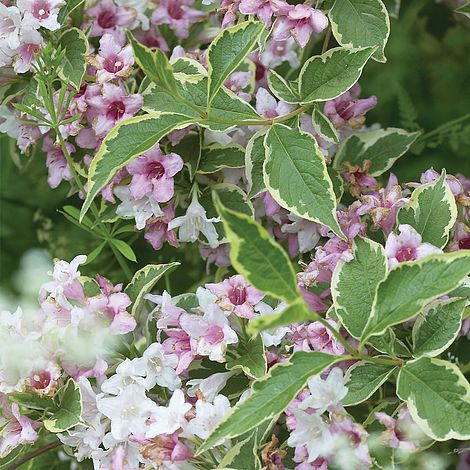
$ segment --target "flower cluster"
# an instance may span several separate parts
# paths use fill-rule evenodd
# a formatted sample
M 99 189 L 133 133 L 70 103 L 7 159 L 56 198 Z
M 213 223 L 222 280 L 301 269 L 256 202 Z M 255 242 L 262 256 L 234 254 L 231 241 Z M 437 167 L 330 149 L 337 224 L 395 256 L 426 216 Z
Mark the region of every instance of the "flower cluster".
M 48 282 L 41 286 L 36 311 L 0 312 L 0 459 L 30 449 L 29 460 L 60 445 L 60 459 L 91 460 L 96 470 L 252 468 L 309 470 L 385 468 L 396 463 L 413 466 L 433 442 L 469 438 L 468 417 L 470 386 L 459 369 L 461 353 L 455 345 L 469 341 L 470 179 L 427 168 L 416 181 L 400 182 L 390 167 L 405 153 L 427 142 L 418 133 L 366 122 L 366 116 L 377 104 L 377 96 L 365 96 L 358 81 L 367 60 L 386 61 L 383 52 L 389 33 L 388 13 L 380 0 L 369 0 L 378 8 L 357 5 L 363 18 L 373 17 L 373 34 L 359 35 L 344 3 L 273 0 L 109 0 L 74 3 L 55 0 L 19 0 L 0 3 L 0 131 L 13 139 L 23 158 L 43 158 L 50 188 L 67 187 L 69 199 L 61 212 L 94 249 L 69 261 L 56 260 Z M 332 34 L 339 46 L 329 50 Z M 140 263 L 133 273 L 127 261 Z M 439 398 L 436 408 L 429 396 Z

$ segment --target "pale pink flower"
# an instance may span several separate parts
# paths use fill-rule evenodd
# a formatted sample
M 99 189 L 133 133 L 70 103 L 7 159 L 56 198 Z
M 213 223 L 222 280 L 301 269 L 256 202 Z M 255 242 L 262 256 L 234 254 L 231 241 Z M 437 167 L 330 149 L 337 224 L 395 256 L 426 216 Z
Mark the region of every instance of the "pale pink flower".
M 217 297 L 206 289 L 198 288 L 196 294 L 199 300 L 202 315 L 194 314 L 183 314 L 180 318 L 180 323 L 181 327 L 189 336 L 191 340 L 191 348 L 197 355 L 208 356 L 210 360 L 220 362 L 225 362 L 225 353 L 228 345 L 237 343 L 238 339 L 237 335 L 231 327 L 227 318 L 228 314 L 222 311 L 216 303 Z
M 65 2 L 61 0 L 17 0 L 17 6 L 24 15 L 23 20 L 23 26 L 28 26 L 35 29 L 42 27 L 52 31 L 59 29 L 60 25 L 57 19 L 60 7 L 64 5 Z
M 132 304 L 132 302 L 128 295 L 122 292 L 122 284 L 113 285 L 109 280 L 97 274 L 96 278 L 100 287 L 103 296 L 106 300 L 103 310 L 106 315 L 111 319 L 110 331 L 115 334 L 125 334 L 134 330 L 136 326 L 136 322 L 133 316 L 128 313 L 126 309 Z
M 271 119 L 283 115 L 287 114 L 293 110 L 294 106 L 281 101 L 278 102 L 265 88 L 260 87 L 256 94 L 256 109 L 259 114 L 264 117 Z
M 144 45 L 150 48 L 156 48 L 160 49 L 165 52 L 169 51 L 168 45 L 164 37 L 154 28 L 149 28 L 151 29 L 144 31 L 138 30 L 132 31 L 137 40 Z
M 325 326 L 320 322 L 316 321 L 308 324 L 303 324 L 296 327 L 293 331 L 292 339 L 295 343 L 294 350 L 312 351 L 312 350 L 335 355 L 342 355 L 346 352 L 344 346 L 335 338 L 330 329 Z M 338 329 L 337 323 L 331 319 L 327 319 L 327 321 L 334 329 Z
M 334 100 L 327 101 L 324 106 L 324 113 L 331 121 L 338 128 L 346 124 L 355 129 L 360 127 L 364 124 L 365 118 L 365 114 L 376 106 L 377 102 L 376 96 L 371 96 L 365 99 L 358 99 L 362 89 L 358 83 Z
M 412 452 L 416 450 L 420 447 L 420 443 L 424 436 L 419 430 L 417 426 L 412 419 L 407 407 L 401 407 L 396 420 L 382 411 L 375 413 L 375 417 L 386 429 L 381 435 L 381 440 L 389 447 L 402 449 L 408 452 Z
M 20 10 L 14 6 L 7 6 L 3 3 L 0 3 L 0 44 L 2 44 L 2 49 L 7 48 L 14 51 L 20 44 L 20 38 L 19 38 L 22 20 Z
M 92 28 L 90 34 L 93 37 L 102 35 L 107 32 L 112 34 L 118 38 L 123 39 L 124 37 L 124 29 L 131 26 L 135 19 L 136 14 L 135 10 L 128 9 L 118 6 L 111 0 L 100 0 L 91 8 L 86 9 L 86 15 L 92 19 Z
M 173 197 L 174 191 L 174 176 L 183 168 L 183 161 L 181 157 L 174 153 L 163 155 L 158 144 L 153 148 L 131 162 L 126 166 L 127 170 L 132 177 L 130 185 L 130 190 L 132 194 L 136 199 L 140 199 L 145 195 L 150 194 L 159 202 L 167 202 Z
M 13 66 L 16 73 L 25 73 L 32 70 L 32 65 L 35 61 L 35 54 L 39 52 L 44 42 L 40 33 L 33 29 L 27 28 L 22 28 L 20 36 L 20 45 L 16 51 L 17 54 L 14 60 Z
M 235 275 L 219 283 L 208 283 L 205 287 L 218 297 L 217 303 L 223 310 L 232 311 L 241 318 L 245 318 L 252 319 L 255 315 L 254 307 L 264 298 L 264 294 L 253 287 L 240 275 Z
M 110 81 L 110 80 L 128 77 L 131 73 L 134 62 L 134 58 L 132 48 L 130 45 L 123 47 L 121 45 L 112 34 L 106 33 L 100 40 L 99 54 L 95 57 L 98 68 L 96 75 L 98 82 Z
M 89 121 L 90 113 L 95 116 L 92 122 L 93 129 L 98 137 L 104 136 L 110 132 L 116 123 L 124 119 L 131 117 L 143 107 L 143 97 L 139 94 L 126 95 L 126 92 L 120 86 L 108 83 L 103 83 L 102 88 L 97 90 L 99 94 L 94 95 L 87 97 L 87 102 L 89 106 L 87 113 L 87 117 Z M 88 86 L 87 92 L 92 88 Z
M 201 20 L 205 15 L 205 13 L 193 8 L 194 0 L 161 0 L 157 2 L 157 6 L 151 17 L 151 22 L 156 25 L 167 24 L 173 29 L 176 35 L 180 38 L 186 38 L 189 34 L 189 27 L 193 24 Z
M 220 244 L 217 248 L 212 248 L 208 245 L 202 244 L 202 242 L 199 246 L 199 250 L 201 255 L 203 259 L 207 259 L 207 267 L 212 263 L 219 267 L 226 267 L 231 265 L 229 251 L 231 246 L 227 243 Z
M 412 227 L 406 224 L 403 224 L 398 227 L 400 234 L 396 235 L 392 233 L 388 236 L 385 246 L 385 252 L 388 258 L 390 268 L 397 266 L 400 262 L 413 261 L 432 254 L 442 253 L 442 250 L 429 243 L 423 243 L 421 235 Z
M 42 150 L 46 153 L 46 163 L 48 170 L 48 183 L 50 187 L 54 189 L 58 187 L 62 180 L 71 181 L 73 177 L 72 173 L 60 146 L 55 145 L 49 136 L 45 136 L 43 140 Z M 73 145 L 67 142 L 66 143 L 66 147 L 69 153 L 72 153 L 75 149 Z
M 273 36 L 274 40 L 286 40 L 292 36 L 301 47 L 305 47 L 309 40 L 312 33 L 319 33 L 325 29 L 328 25 L 328 19 L 323 12 L 306 4 L 299 4 L 297 5 L 286 5 L 278 14 L 278 18 L 274 25 Z
M 53 396 L 57 385 L 58 380 L 60 377 L 60 369 L 55 363 L 49 362 L 46 366 L 41 369 L 37 369 L 33 371 L 30 375 L 29 380 L 29 384 L 31 388 L 36 394 L 42 395 Z
M 18 404 L 14 403 L 10 404 L 6 395 L 0 393 L 0 403 L 2 412 L 0 418 L 1 433 L 0 446 L 0 458 L 4 457 L 14 449 L 20 445 L 32 444 L 37 440 L 38 436 L 36 431 L 42 424 L 33 421 L 27 417 L 20 414 L 19 408 Z
M 165 469 L 165 464 L 189 460 L 193 455 L 190 449 L 182 442 L 179 439 L 178 433 L 176 432 L 171 434 L 162 434 L 150 439 L 140 439 L 133 436 L 129 439 L 137 441 L 141 445 L 140 450 L 140 454 L 142 457 L 148 464 L 153 465 L 161 466 Z

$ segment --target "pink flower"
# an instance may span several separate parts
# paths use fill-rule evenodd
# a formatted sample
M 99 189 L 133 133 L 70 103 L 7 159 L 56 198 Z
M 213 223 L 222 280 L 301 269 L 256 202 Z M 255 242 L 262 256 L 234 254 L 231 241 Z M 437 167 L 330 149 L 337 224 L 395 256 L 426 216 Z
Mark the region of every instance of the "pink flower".
M 341 174 L 342 178 L 345 180 L 349 187 L 349 190 L 352 196 L 357 198 L 364 194 L 372 193 L 378 190 L 379 187 L 376 179 L 368 174 L 371 164 L 370 160 L 365 160 L 362 164 L 362 166 L 356 165 L 352 165 L 347 161 L 343 162 L 343 166 L 345 170 Z
M 324 106 L 324 113 L 332 122 L 338 128 L 346 124 L 350 126 L 354 129 L 362 127 L 365 120 L 365 114 L 376 106 L 377 102 L 376 96 L 371 96 L 365 99 L 358 99 L 361 92 L 361 88 L 359 84 L 355 84 L 352 88 L 337 98 L 326 102 Z
M 150 150 L 127 165 L 127 169 L 132 178 L 130 185 L 131 194 L 138 200 L 147 194 L 151 194 L 159 202 L 167 202 L 173 197 L 174 191 L 174 175 L 182 169 L 183 165 L 183 160 L 179 155 L 172 153 L 163 155 L 158 144 Z
M 34 370 L 30 375 L 29 382 L 30 386 L 36 394 L 42 395 L 53 396 L 57 385 L 57 382 L 60 377 L 60 369 L 54 363 L 48 363 L 47 366 L 39 370 Z
M 30 71 L 32 68 L 32 64 L 35 60 L 34 54 L 39 52 L 44 42 L 40 34 L 35 29 L 23 28 L 20 34 L 20 45 L 16 51 L 17 54 L 15 58 L 13 66 L 16 73 L 24 73 Z
M 107 32 L 100 40 L 100 44 L 99 55 L 96 56 L 96 61 L 98 66 L 97 77 L 98 82 L 109 81 L 115 79 L 128 77 L 132 71 L 132 67 L 134 63 L 134 58 L 131 45 L 129 45 L 123 48 L 116 40 L 116 38 Z
M 189 34 L 189 28 L 192 24 L 201 20 L 206 14 L 191 7 L 195 0 L 160 0 L 157 4 L 156 8 L 152 15 L 151 22 L 156 25 L 167 24 L 174 30 L 176 35 L 180 38 L 186 38 Z
M 362 215 L 369 214 L 374 224 L 375 228 L 382 228 L 386 236 L 393 230 L 396 220 L 397 211 L 401 207 L 409 200 L 403 196 L 402 191 L 398 183 L 397 177 L 391 173 L 386 187 L 379 190 L 379 191 L 362 197 L 362 205 L 356 210 L 357 214 Z
M 286 40 L 292 36 L 301 47 L 305 47 L 309 40 L 312 33 L 319 33 L 325 29 L 328 25 L 328 20 L 323 12 L 306 4 L 299 4 L 297 5 L 287 5 L 279 12 L 277 21 L 274 26 L 273 37 L 276 40 Z
M 151 28 L 147 31 L 143 31 L 137 30 L 133 32 L 137 40 L 141 43 L 150 48 L 158 48 L 165 52 L 169 51 L 168 45 L 163 36 L 154 28 Z
M 60 8 L 65 2 L 61 0 L 18 0 L 17 5 L 21 12 L 24 13 L 23 22 L 23 26 L 28 26 L 34 29 L 38 29 L 40 26 L 52 31 L 59 29 L 60 25 L 57 20 L 57 16 Z
M 93 7 L 86 10 L 86 14 L 93 20 L 90 37 L 101 36 L 107 32 L 112 34 L 118 38 L 124 38 L 124 29 L 131 26 L 133 24 L 136 15 L 134 10 L 129 10 L 114 4 L 113 0 L 100 0 Z
M 103 137 L 112 130 L 116 123 L 124 119 L 131 117 L 143 107 L 143 98 L 140 94 L 126 95 L 126 92 L 120 86 L 108 83 L 103 83 L 102 88 L 89 86 L 87 89 L 87 101 L 89 108 L 87 111 L 87 118 L 90 123 L 90 117 L 94 116 L 92 123 L 93 129 L 98 137 Z
M 423 243 L 421 235 L 412 227 L 406 224 L 399 225 L 400 234 L 396 235 L 392 233 L 388 236 L 385 247 L 385 251 L 389 261 L 389 267 L 392 268 L 402 262 L 413 261 L 432 254 L 442 253 L 442 250 L 428 243 Z
M 206 284 L 206 288 L 218 297 L 218 305 L 224 310 L 232 311 L 240 317 L 250 319 L 255 316 L 254 307 L 257 304 L 264 298 L 264 294 L 248 284 L 246 280 L 240 275 L 236 275 L 226 279 L 220 283 L 212 283 Z
M 49 136 L 45 136 L 43 142 L 42 149 L 46 154 L 46 164 L 48 168 L 48 183 L 50 187 L 54 189 L 58 187 L 62 180 L 69 181 L 73 180 L 73 176 L 65 157 L 60 147 L 55 145 Z M 66 147 L 70 154 L 75 150 L 74 146 L 66 141 Z
M 470 227 L 463 223 L 457 220 L 455 225 L 454 230 L 453 242 L 451 242 L 447 249 L 450 251 L 453 251 L 461 249 L 470 249 Z
M 160 250 L 162 247 L 166 239 L 171 246 L 178 247 L 179 243 L 176 237 L 175 230 L 168 230 L 168 223 L 173 220 L 175 215 L 174 206 L 168 205 L 162 209 L 164 215 L 160 217 L 153 217 L 146 221 L 147 230 L 144 237 L 152 246 L 156 250 Z
M 294 332 L 292 338 L 295 343 L 294 350 L 312 351 L 311 350 L 337 355 L 343 355 L 345 352 L 344 346 L 334 337 L 330 330 L 321 323 L 317 321 L 306 325 L 306 324 L 298 326 Z M 331 319 L 327 319 L 327 321 L 333 328 L 337 330 L 338 326 L 335 321 Z
M 248 102 L 251 101 L 251 95 L 243 90 L 249 87 L 253 74 L 250 70 L 249 72 L 238 71 L 231 74 L 228 79 L 224 82 L 225 87 L 229 89 L 236 94 L 242 99 Z
M 10 404 L 6 395 L 0 393 L 0 403 L 2 411 L 2 415 L 0 418 L 0 426 L 2 426 L 0 446 L 0 458 L 4 458 L 7 454 L 20 445 L 34 443 L 38 437 L 36 430 L 42 425 L 33 421 L 27 417 L 20 414 L 18 404 L 14 403 Z
M 271 19 L 275 12 L 279 11 L 280 7 L 285 7 L 286 3 L 281 0 L 241 0 L 239 6 L 239 10 L 241 14 L 248 15 L 256 15 L 268 26 L 270 26 L 272 22 Z
M 260 87 L 256 94 L 256 109 L 258 113 L 262 116 L 266 118 L 275 118 L 275 117 L 287 114 L 293 110 L 294 106 L 281 101 L 278 102 L 265 88 Z
M 178 358 L 178 364 L 176 368 L 176 374 L 179 375 L 186 371 L 196 356 L 196 351 L 193 347 L 193 342 L 189 334 L 184 330 L 180 328 L 165 329 L 165 334 L 169 337 L 162 342 L 165 354 L 175 354 Z

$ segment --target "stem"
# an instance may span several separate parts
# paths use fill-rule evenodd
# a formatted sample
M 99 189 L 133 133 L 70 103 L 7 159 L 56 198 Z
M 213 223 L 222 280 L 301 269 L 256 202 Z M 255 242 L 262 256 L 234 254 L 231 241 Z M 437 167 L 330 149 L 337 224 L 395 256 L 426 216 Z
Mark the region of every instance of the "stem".
M 285 115 L 276 117 L 272 119 L 254 120 L 237 121 L 214 118 L 208 117 L 202 118 L 195 121 L 199 123 L 203 123 L 206 121 L 212 121 L 218 123 L 230 125 L 241 126 L 252 126 L 250 125 L 268 126 L 272 125 L 276 123 L 281 123 L 290 119 L 302 113 L 308 109 L 312 104 L 306 104 Z
M 58 447 L 62 446 L 62 442 L 58 441 L 48 444 L 28 454 L 20 459 L 16 462 L 9 466 L 6 470 L 14 470 L 18 468 L 27 462 L 42 454 L 47 452 Z
M 132 273 L 126 262 L 124 258 L 121 254 L 115 247 L 112 243 L 108 243 L 119 264 L 125 275 L 128 278 L 129 282 L 132 278 Z
M 399 359 L 394 360 L 385 358 L 367 356 L 359 351 L 356 351 L 346 340 L 327 320 L 315 313 L 315 320 L 318 321 L 328 329 L 332 333 L 336 340 L 340 342 L 348 353 L 355 359 L 370 362 L 386 365 L 397 365 L 401 366 L 403 363 L 403 361 Z
M 331 25 L 330 25 L 327 30 L 325 35 L 322 47 L 322 54 L 325 53 L 328 48 L 329 43 L 331 36 L 332 28 L 331 30 Z

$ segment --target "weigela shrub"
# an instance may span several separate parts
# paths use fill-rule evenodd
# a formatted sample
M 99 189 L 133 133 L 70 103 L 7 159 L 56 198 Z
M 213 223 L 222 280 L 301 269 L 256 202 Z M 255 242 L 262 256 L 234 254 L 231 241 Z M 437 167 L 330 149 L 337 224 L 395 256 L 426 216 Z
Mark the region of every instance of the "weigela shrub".
M 1 131 L 11 136 L 24 156 L 41 147 L 51 189 L 66 185 L 73 204 L 65 204 L 62 215 L 96 240 L 95 249 L 68 262 L 56 260 L 50 279 L 40 288 L 37 310 L 0 313 L 0 468 L 48 465 L 92 464 L 95 469 L 318 469 L 419 468 L 432 446 L 443 456 L 436 469 L 457 465 L 459 442 L 470 439 L 470 387 L 455 351 L 469 337 L 470 179 L 424 168 L 419 181 L 400 182 L 390 168 L 411 149 L 425 148 L 426 139 L 417 131 L 366 124 L 366 114 L 378 104 L 375 96 L 364 96 L 358 81 L 369 61 L 384 62 L 390 27 L 389 10 L 396 14 L 397 1 L 329 0 L 303 3 L 280 0 L 105 0 L 101 1 L 19 0 L 0 3 Z M 133 269 L 143 239 L 156 253 L 168 246 L 207 261 L 207 274 L 186 293 L 171 296 L 188 268 L 171 259 Z M 81 274 L 111 254 L 120 267 L 121 283 Z M 459 469 L 469 468 L 463 449 Z M 467 4 L 458 13 L 469 16 Z

